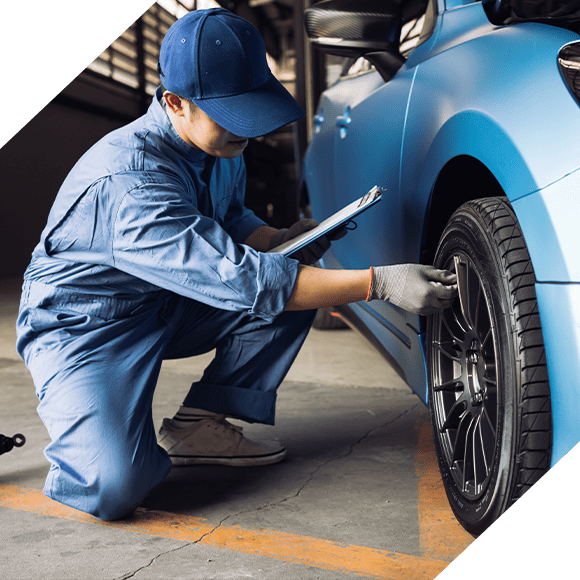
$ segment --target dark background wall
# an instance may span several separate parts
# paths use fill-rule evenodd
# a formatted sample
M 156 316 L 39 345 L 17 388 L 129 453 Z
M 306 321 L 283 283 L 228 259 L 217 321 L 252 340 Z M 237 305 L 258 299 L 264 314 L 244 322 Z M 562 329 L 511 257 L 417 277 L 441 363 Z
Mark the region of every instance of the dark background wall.
M 77 79 L 35 117 L 0 150 L 0 245 L 4 250 L 0 266 L 0 276 L 21 276 L 29 261 L 31 252 L 39 239 L 53 201 L 64 178 L 81 155 L 102 136 L 138 114 L 135 98 L 129 91 L 112 93 L 98 80 L 84 74 Z

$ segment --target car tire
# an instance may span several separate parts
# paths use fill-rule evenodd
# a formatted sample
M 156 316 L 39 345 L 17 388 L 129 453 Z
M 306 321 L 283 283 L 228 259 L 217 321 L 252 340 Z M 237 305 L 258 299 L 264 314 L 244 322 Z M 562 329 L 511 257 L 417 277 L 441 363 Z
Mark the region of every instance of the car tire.
M 482 533 L 549 469 L 552 443 L 552 425 L 550 391 L 545 352 L 535 289 L 536 280 L 529 254 L 516 217 L 507 199 L 498 197 L 475 200 L 462 205 L 451 217 L 441 237 L 434 266 L 457 272 L 459 295 L 450 309 L 428 317 L 426 333 L 429 402 L 436 452 L 445 489 L 451 506 L 459 522 L 474 536 Z

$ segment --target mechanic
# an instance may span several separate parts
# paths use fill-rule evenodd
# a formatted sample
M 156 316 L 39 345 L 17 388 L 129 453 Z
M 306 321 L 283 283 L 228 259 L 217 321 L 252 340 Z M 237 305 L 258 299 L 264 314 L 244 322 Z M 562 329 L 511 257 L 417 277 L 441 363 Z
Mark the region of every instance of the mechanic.
M 455 275 L 426 266 L 398 265 L 359 271 L 331 271 L 310 267 L 331 244 L 327 239 L 310 245 L 297 260 L 265 252 L 317 224 L 305 219 L 285 230 L 271 228 L 244 207 L 245 170 L 242 155 L 249 138 L 263 135 L 303 117 L 303 111 L 269 70 L 262 37 L 248 22 L 223 9 L 193 11 L 177 21 L 169 30 L 161 46 L 159 68 L 162 82 L 146 115 L 106 136 L 85 153 L 63 182 L 25 276 L 17 329 L 17 347 L 33 377 L 39 402 L 38 411 L 52 439 L 44 452 L 51 464 L 44 490 L 46 496 L 107 521 L 129 515 L 153 487 L 163 481 L 173 464 L 215 463 L 242 466 L 279 462 L 287 452 L 279 442 L 250 441 L 225 416 L 274 425 L 276 391 L 306 338 L 317 308 L 369 299 L 388 300 L 408 310 L 424 314 L 449 305 L 456 294 Z M 175 418 L 163 420 L 158 442 L 152 420 L 152 398 L 163 359 L 189 357 L 214 350 L 216 355 L 199 381 L 194 382 Z

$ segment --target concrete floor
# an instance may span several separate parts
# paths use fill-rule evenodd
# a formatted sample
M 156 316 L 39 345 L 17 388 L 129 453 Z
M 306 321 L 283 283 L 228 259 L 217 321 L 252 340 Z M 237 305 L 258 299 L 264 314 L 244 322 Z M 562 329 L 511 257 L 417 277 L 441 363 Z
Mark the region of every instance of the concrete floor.
M 296 363 L 279 390 L 276 427 L 244 425 L 244 432 L 253 437 L 279 438 L 290 452 L 281 464 L 257 468 L 235 468 L 212 466 L 174 468 L 164 483 L 154 490 L 133 517 L 108 525 L 45 498 L 40 491 L 49 466 L 42 452 L 49 439 L 35 411 L 36 403 L 32 382 L 14 347 L 14 327 L 19 296 L 18 280 L 0 280 L 0 383 L 4 397 L 0 415 L 0 433 L 9 436 L 22 432 L 27 444 L 0 456 L 0 576 L 1 580 L 162 579 L 322 579 L 359 578 L 396 579 L 434 578 L 474 540 L 454 520 L 444 495 L 434 457 L 427 409 L 380 356 L 352 330 L 312 331 Z M 176 411 L 192 379 L 199 377 L 211 355 L 164 364 L 153 406 L 155 424 Z

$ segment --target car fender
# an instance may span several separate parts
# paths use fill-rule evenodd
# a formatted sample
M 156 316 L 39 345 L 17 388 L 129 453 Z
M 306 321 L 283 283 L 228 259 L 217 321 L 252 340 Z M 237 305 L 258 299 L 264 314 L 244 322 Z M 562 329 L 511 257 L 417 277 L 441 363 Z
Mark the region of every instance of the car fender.
M 417 180 L 416 191 L 424 193 L 413 200 L 419 215 L 428 215 L 428 206 L 431 202 L 431 193 L 439 175 L 448 162 L 460 156 L 469 156 L 479 161 L 494 175 L 506 196 L 511 201 L 528 244 L 531 258 L 539 280 L 568 280 L 568 275 L 564 255 L 543 197 L 530 195 L 534 192 L 539 192 L 538 184 L 530 170 L 527 160 L 522 157 L 521 151 L 495 120 L 485 113 L 473 110 L 460 112 L 448 120 L 441 128 L 430 147 Z M 415 226 L 421 228 L 421 234 L 417 233 L 423 239 L 427 223 Z M 541 236 L 538 236 L 538 226 L 543 223 Z M 462 202 L 468 198 L 470 192 L 466 192 Z M 495 143 L 493 149 L 488 146 L 489 142 Z M 501 162 L 509 158 L 509 163 Z

